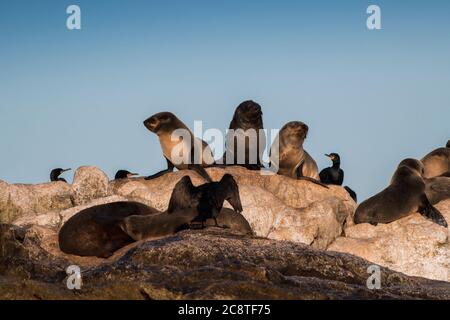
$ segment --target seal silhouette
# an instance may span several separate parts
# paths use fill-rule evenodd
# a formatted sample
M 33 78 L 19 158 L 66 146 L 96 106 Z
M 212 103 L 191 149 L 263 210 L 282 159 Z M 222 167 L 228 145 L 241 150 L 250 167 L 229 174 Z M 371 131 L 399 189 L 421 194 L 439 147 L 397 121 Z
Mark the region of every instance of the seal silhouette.
M 409 158 L 400 162 L 392 178 L 389 186 L 379 193 L 361 203 L 357 208 L 355 213 L 354 220 L 355 224 L 364 223 L 376 224 L 381 223 L 389 223 L 409 215 L 415 212 L 419 212 L 426 218 L 442 226 L 447 227 L 447 222 L 443 216 L 430 202 L 425 192 L 426 186 L 422 176 L 423 172 L 423 165 L 419 160 Z
M 263 114 L 261 106 L 252 100 L 248 100 L 241 103 L 236 109 L 231 122 L 229 126 L 229 130 L 226 137 L 226 149 L 221 162 L 226 165 L 239 165 L 251 170 L 258 170 L 263 167 L 261 160 L 266 144 L 266 137 L 263 126 Z
M 214 157 L 210 148 L 206 142 L 194 136 L 187 126 L 172 113 L 168 112 L 162 112 L 154 115 L 144 121 L 145 128 L 154 133 L 158 136 L 161 146 L 163 154 L 167 162 L 168 168 L 146 178 L 148 180 L 157 178 L 167 173 L 172 172 L 176 168 L 179 170 L 194 170 L 207 181 L 209 182 L 213 181 L 204 168 L 214 164 Z

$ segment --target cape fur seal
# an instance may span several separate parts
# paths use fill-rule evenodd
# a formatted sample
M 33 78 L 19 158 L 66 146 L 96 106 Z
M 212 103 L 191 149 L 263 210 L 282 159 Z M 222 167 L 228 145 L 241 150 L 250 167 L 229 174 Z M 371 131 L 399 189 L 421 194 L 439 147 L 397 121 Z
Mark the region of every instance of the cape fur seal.
M 442 226 L 447 227 L 447 222 L 440 212 L 430 203 L 425 192 L 425 183 L 422 177 L 423 171 L 423 165 L 420 161 L 413 159 L 405 159 L 399 165 L 392 178 L 389 186 L 379 193 L 363 202 L 357 207 L 354 218 L 355 224 L 364 223 L 376 224 L 379 223 L 389 223 L 409 215 L 415 212 L 419 212 L 426 218 Z
M 307 151 L 303 149 L 303 143 L 307 136 L 309 129 L 305 123 L 298 121 L 292 121 L 284 125 L 275 139 L 270 152 L 271 169 L 282 175 L 297 179 L 307 180 L 328 188 L 328 187 L 319 181 L 320 178 L 317 164 Z
M 241 103 L 236 109 L 229 127 L 229 130 L 226 137 L 226 149 L 222 159 L 223 165 L 239 165 L 251 170 L 258 170 L 263 167 L 261 160 L 266 146 L 266 136 L 263 127 L 262 110 L 259 104 L 251 100 L 248 100 Z
M 70 254 L 81 256 L 94 256 L 104 258 L 108 258 L 117 250 L 135 241 L 119 227 L 119 223 L 125 218 L 132 215 L 147 215 L 158 214 L 159 211 L 138 202 L 115 202 L 92 207 L 81 211 L 72 217 L 64 224 L 59 233 L 58 238 L 61 251 Z
M 63 173 L 72 170 L 69 168 L 70 169 L 55 168 L 57 169 L 53 169 L 50 174 L 50 180 L 51 182 L 55 182 L 60 181 L 68 183 L 67 182 L 67 181 L 59 176 Z
M 447 143 L 446 147 L 440 148 L 434 150 L 428 154 L 421 160 L 424 166 L 424 175 L 422 175 L 426 178 L 431 178 L 439 176 L 445 176 L 450 177 L 450 139 Z
M 154 215 L 146 216 L 131 216 L 124 219 L 120 224 L 121 228 L 131 237 L 136 241 L 152 238 L 164 237 L 192 227 L 192 223 L 198 215 L 198 211 L 193 208 L 186 208 L 188 209 L 178 210 L 170 214 L 166 212 Z M 216 226 L 216 223 L 246 235 L 253 235 L 253 232 L 247 220 L 239 213 L 231 209 L 223 208 L 215 219 L 207 219 L 204 223 L 206 227 L 212 226 Z
M 329 159 L 330 158 L 332 162 L 332 166 L 324 169 L 319 173 L 320 179 L 322 183 L 342 186 L 344 179 L 344 171 L 340 168 L 341 162 L 339 154 L 335 153 L 325 154 Z M 350 187 L 346 186 L 344 188 L 349 194 L 354 201 L 357 202 L 357 196 L 355 192 Z
M 147 180 L 154 179 L 170 172 L 173 172 L 174 168 L 181 170 L 194 170 L 210 183 L 212 180 L 204 168 L 214 164 L 214 157 L 210 148 L 206 142 L 194 136 L 187 126 L 173 114 L 169 112 L 162 112 L 154 115 L 144 121 L 145 128 L 154 133 L 158 136 L 161 146 L 163 154 L 167 162 L 168 168 L 146 178 Z M 184 133 L 187 136 L 186 139 L 182 139 Z

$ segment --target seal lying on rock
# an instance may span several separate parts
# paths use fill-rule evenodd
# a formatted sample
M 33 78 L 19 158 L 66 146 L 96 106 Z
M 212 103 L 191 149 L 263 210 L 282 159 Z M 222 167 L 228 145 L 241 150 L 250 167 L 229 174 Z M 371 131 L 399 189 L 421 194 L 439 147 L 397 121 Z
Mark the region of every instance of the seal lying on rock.
M 198 216 L 198 211 L 193 208 L 188 208 L 170 213 L 166 212 L 154 215 L 146 216 L 130 216 L 124 219 L 120 224 L 121 229 L 136 241 L 146 239 L 162 237 L 176 233 L 182 230 L 189 229 Z M 226 227 L 239 232 L 245 235 L 253 235 L 253 232 L 247 220 L 239 213 L 233 210 L 224 207 L 214 219 L 210 218 L 203 221 L 206 226 L 217 226 L 218 223 Z
M 442 226 L 447 227 L 447 222 L 443 216 L 429 201 L 425 192 L 426 186 L 422 177 L 423 171 L 423 165 L 420 161 L 413 159 L 405 159 L 399 165 L 392 178 L 389 186 L 379 193 L 363 202 L 357 207 L 354 218 L 355 224 L 364 223 L 376 224 L 379 223 L 389 223 L 409 215 L 410 213 L 418 212 L 428 219 Z
M 70 254 L 81 256 L 95 256 L 103 258 L 109 257 L 117 250 L 135 241 L 119 227 L 118 223 L 128 216 L 135 215 L 150 215 L 159 213 L 159 211 L 138 202 L 128 202 L 117 202 L 99 205 L 81 211 L 72 217 L 64 224 L 59 233 L 58 238 L 61 251 Z

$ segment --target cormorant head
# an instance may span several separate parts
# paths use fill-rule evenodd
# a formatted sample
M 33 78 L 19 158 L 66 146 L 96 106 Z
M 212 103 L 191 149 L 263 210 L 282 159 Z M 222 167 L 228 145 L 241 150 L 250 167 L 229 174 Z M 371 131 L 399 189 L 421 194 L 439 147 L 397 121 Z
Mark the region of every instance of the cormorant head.
M 57 169 L 53 169 L 50 174 L 50 181 L 54 182 L 55 181 L 61 181 L 59 177 L 62 173 L 72 170 L 69 168 L 70 169 L 55 168 Z
M 227 191 L 227 198 L 225 199 L 229 202 L 236 212 L 241 213 L 243 210 L 239 192 L 239 188 L 238 185 L 232 175 L 228 174 L 225 174 L 222 178 L 220 182 L 220 183 Z
M 132 173 L 126 170 L 118 170 L 115 176 L 115 180 L 121 179 L 130 178 L 133 176 L 137 176 L 139 174 L 135 173 Z
M 263 115 L 261 106 L 257 103 L 251 100 L 248 100 L 243 102 L 236 108 L 235 113 L 233 119 L 238 119 L 238 126 L 243 129 L 259 127 L 261 128 L 263 127 L 262 116 Z
M 448 140 L 446 146 L 448 148 L 450 148 L 450 140 Z
M 335 153 L 329 153 L 331 154 L 326 154 L 324 155 L 328 157 L 329 158 L 330 158 L 333 163 L 333 164 L 337 164 L 339 163 L 340 165 L 340 158 L 339 154 Z
M 176 116 L 173 113 L 169 112 L 162 112 L 154 115 L 144 121 L 144 126 L 150 131 L 156 134 L 159 134 L 160 132 L 167 131 L 172 131 L 174 127 L 174 123 L 178 120 Z

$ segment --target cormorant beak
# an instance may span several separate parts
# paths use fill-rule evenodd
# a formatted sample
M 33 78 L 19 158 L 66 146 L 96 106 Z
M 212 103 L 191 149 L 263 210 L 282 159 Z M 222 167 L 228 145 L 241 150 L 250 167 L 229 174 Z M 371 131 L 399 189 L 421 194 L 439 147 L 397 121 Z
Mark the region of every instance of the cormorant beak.
M 325 154 L 326 157 L 331 158 L 331 155 L 329 154 Z
M 70 168 L 62 170 L 62 172 L 72 171 L 71 170 L 73 169 Z
M 127 178 L 134 177 L 132 176 L 137 176 L 140 174 L 136 173 L 129 173 L 127 176 Z

